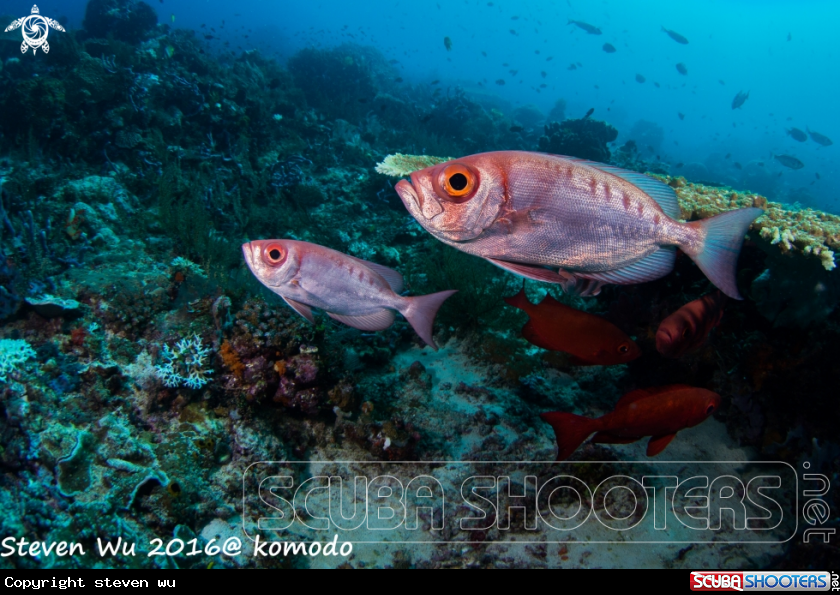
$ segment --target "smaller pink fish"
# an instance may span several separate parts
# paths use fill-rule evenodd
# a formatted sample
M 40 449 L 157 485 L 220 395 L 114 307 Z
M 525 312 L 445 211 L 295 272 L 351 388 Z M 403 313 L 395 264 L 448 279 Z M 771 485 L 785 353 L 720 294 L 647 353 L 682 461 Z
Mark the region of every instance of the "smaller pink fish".
M 434 318 L 442 303 L 457 291 L 449 290 L 423 296 L 407 297 L 399 295 L 403 287 L 403 278 L 398 272 L 387 267 L 356 258 L 316 244 L 295 240 L 278 239 L 253 241 L 242 245 L 245 261 L 251 271 L 261 283 L 280 296 L 296 311 L 310 322 L 315 322 L 311 308 L 320 309 L 332 318 L 354 328 L 370 331 L 384 330 L 393 324 L 396 311 L 403 315 L 422 339 L 434 349 L 438 350 L 432 338 Z

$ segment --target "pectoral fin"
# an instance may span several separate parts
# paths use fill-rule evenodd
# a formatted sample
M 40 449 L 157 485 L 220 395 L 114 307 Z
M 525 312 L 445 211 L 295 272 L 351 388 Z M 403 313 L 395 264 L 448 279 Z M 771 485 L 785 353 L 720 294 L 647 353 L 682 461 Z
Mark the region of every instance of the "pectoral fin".
M 662 452 L 674 438 L 676 434 L 674 433 L 665 435 L 652 437 L 647 446 L 646 454 L 650 457 L 655 456 Z
M 311 323 L 314 323 L 314 316 L 311 309 L 308 305 L 301 303 L 291 299 L 284 296 L 281 296 L 285 302 L 295 310 L 299 314 Z

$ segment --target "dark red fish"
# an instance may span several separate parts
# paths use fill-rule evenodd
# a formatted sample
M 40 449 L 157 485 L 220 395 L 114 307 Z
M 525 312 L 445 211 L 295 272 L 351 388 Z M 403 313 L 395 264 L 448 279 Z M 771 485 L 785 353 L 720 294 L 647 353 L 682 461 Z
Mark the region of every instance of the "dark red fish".
M 709 334 L 719 323 L 722 317 L 725 298 L 720 292 L 716 291 L 686 304 L 663 320 L 656 333 L 656 348 L 665 357 L 676 358 L 699 349 L 705 342 Z
M 572 363 L 576 365 L 610 365 L 626 363 L 635 359 L 642 353 L 633 340 L 611 323 L 601 317 L 574 309 L 558 302 L 548 294 L 538 306 L 529 302 L 523 289 L 516 295 L 505 299 L 506 303 L 522 310 L 528 314 L 530 320 L 522 329 L 523 337 L 536 346 L 555 351 L 562 351 L 573 355 Z
M 713 413 L 720 405 L 721 400 L 719 395 L 709 390 L 680 385 L 667 386 L 636 390 L 626 394 L 620 399 L 613 411 L 597 419 L 561 412 L 552 412 L 541 414 L 541 418 L 553 427 L 558 447 L 557 461 L 566 460 L 591 434 L 597 432 L 591 442 L 607 444 L 625 444 L 634 442 L 647 436 L 651 436 L 646 452 L 647 456 L 654 456 L 662 452 L 680 430 L 698 425 Z

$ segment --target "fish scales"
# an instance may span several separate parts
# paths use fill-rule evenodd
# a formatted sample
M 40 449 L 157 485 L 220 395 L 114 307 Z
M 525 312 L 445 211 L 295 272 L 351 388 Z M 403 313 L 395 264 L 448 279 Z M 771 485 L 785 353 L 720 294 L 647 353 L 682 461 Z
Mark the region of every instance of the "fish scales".
M 552 158 L 535 167 L 530 160 L 513 158 L 508 164 L 507 191 L 510 211 L 529 213 L 528 221 L 518 221 L 513 225 L 533 227 L 530 234 L 508 233 L 507 226 L 499 226 L 490 241 L 467 245 L 467 252 L 501 259 L 512 252 L 531 262 L 593 272 L 610 270 L 638 260 L 658 249 L 657 241 L 669 236 L 661 207 L 637 188 L 620 178 L 580 163 Z M 660 224 L 654 222 L 654 216 L 659 216 Z M 481 253 L 489 247 L 490 254 Z
M 668 215 L 678 216 L 677 200 L 671 187 L 647 176 L 611 166 L 567 157 L 521 151 L 499 151 L 468 156 L 411 173 L 410 180 L 400 180 L 395 187 L 406 208 L 426 230 L 444 243 L 485 259 L 504 269 L 527 278 L 561 284 L 566 291 L 583 295 L 597 295 L 603 283 L 638 283 L 662 277 L 672 271 L 676 246 L 692 258 L 711 281 L 731 297 L 740 299 L 735 276 L 737 256 L 749 225 L 761 213 L 761 209 L 741 209 L 696 222 L 682 223 Z

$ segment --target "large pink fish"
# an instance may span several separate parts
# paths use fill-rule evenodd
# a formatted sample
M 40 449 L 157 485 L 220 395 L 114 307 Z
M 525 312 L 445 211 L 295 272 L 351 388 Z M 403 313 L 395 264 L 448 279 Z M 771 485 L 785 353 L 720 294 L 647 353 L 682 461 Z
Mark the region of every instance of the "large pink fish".
M 567 157 L 520 151 L 502 151 L 472 155 L 414 172 L 408 180 L 398 182 L 395 189 L 413 217 L 436 238 L 467 253 L 483 257 L 498 266 L 524 277 L 563 285 L 565 290 L 585 295 L 596 295 L 604 283 L 626 284 L 650 281 L 666 275 L 673 269 L 677 247 L 691 257 L 713 284 L 731 297 L 741 299 L 736 286 L 735 267 L 744 236 L 752 221 L 763 212 L 757 208 L 740 209 L 695 222 L 681 223 L 677 198 L 671 187 L 651 177 L 604 164 Z
M 395 310 L 403 315 L 422 339 L 433 348 L 437 349 L 432 337 L 434 317 L 442 303 L 457 291 L 451 290 L 415 297 L 405 297 L 398 294 L 403 289 L 403 278 L 398 272 L 384 266 L 359 259 L 319 245 L 301 241 L 280 239 L 253 241 L 242 246 L 247 265 L 260 282 L 283 298 L 289 305 L 310 322 L 315 322 L 311 308 L 320 309 L 334 319 L 357 329 L 372 331 L 385 330 L 395 321 Z

